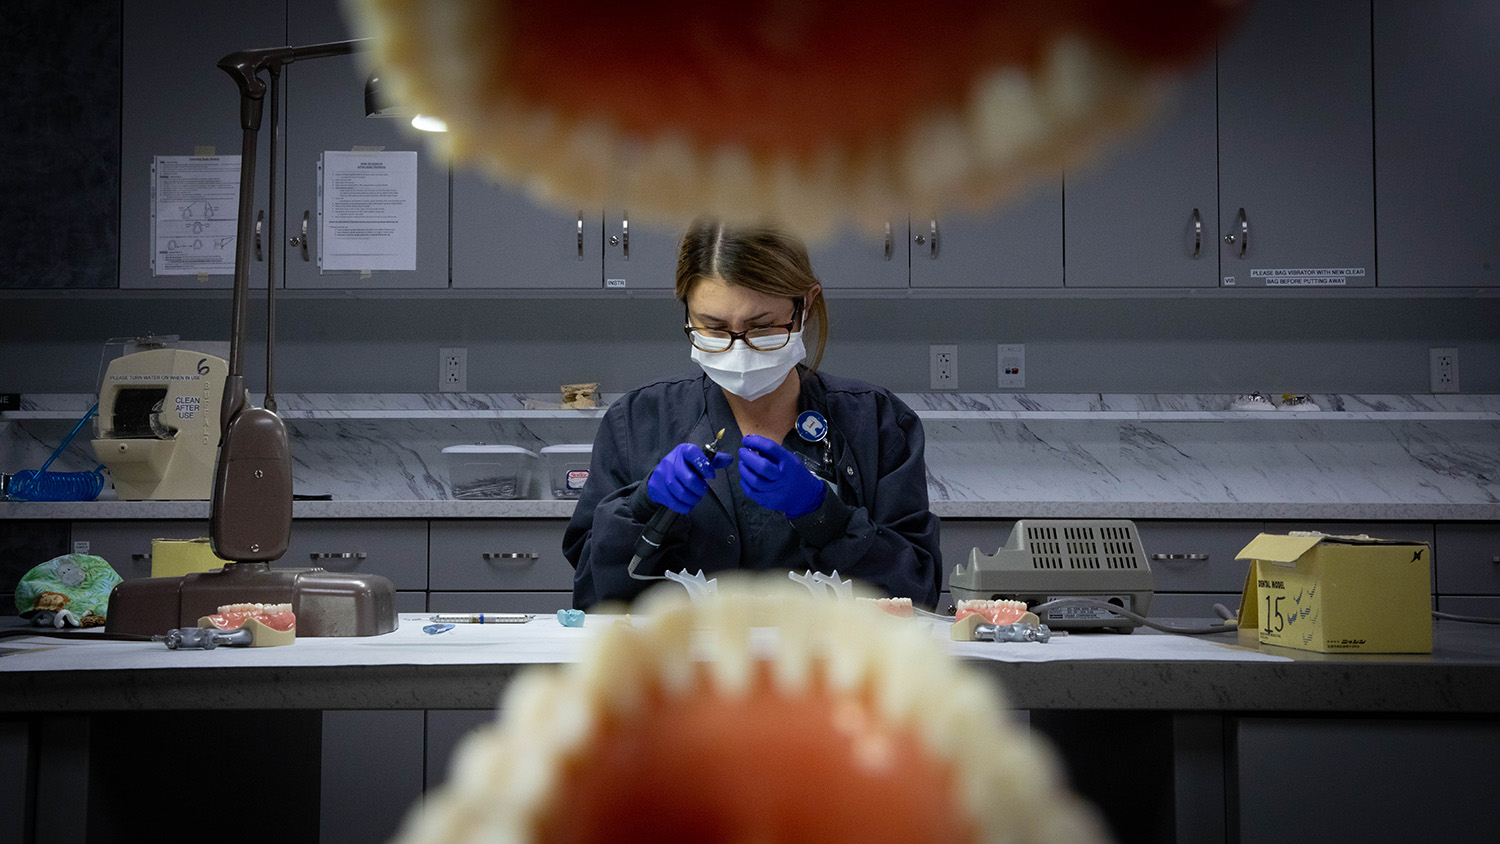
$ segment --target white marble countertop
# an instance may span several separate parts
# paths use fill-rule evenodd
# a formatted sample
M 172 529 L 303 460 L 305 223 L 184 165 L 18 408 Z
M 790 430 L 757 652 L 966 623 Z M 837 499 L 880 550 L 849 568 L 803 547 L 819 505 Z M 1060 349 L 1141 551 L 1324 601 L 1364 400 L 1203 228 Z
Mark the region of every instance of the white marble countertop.
M 1221 394 L 1158 395 L 985 393 L 913 393 L 900 396 L 922 417 L 926 436 L 927 483 L 932 512 L 947 518 L 1044 518 L 1500 521 L 1500 395 L 1312 395 L 1321 411 L 1227 411 L 1233 396 Z M 296 502 L 296 518 L 568 518 L 575 504 L 546 498 L 548 483 L 534 479 L 529 500 L 473 501 L 452 499 L 442 447 L 458 443 L 510 443 L 536 450 L 547 444 L 591 441 L 602 411 L 549 410 L 537 406 L 555 398 L 510 394 L 293 394 L 278 397 L 291 432 L 294 482 L 299 493 L 332 495 L 332 500 Z M 0 414 L 0 471 L 38 466 L 93 399 L 86 394 L 23 396 L 22 411 Z M 97 502 L 60 503 L 0 502 L 0 517 L 52 519 L 200 519 L 208 517 L 207 502 Z M 93 461 L 81 436 L 60 463 L 64 470 L 83 468 Z

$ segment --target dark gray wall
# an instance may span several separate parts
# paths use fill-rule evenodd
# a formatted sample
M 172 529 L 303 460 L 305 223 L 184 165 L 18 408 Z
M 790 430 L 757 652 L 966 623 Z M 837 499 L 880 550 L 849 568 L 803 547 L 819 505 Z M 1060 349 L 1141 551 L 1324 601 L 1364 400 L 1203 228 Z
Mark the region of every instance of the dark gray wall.
M 6 0 L 0 7 L 0 67 L 5 75 L 0 90 L 0 250 L 0 287 L 101 288 L 117 285 L 121 29 L 120 0 Z
M 1318 392 L 1427 393 L 1429 346 L 1458 346 L 1463 392 L 1500 392 L 1500 299 L 887 299 L 833 299 L 830 304 L 832 335 L 824 369 L 875 381 L 898 391 L 927 390 L 929 343 L 959 344 L 959 387 L 970 392 L 997 392 L 996 342 L 1027 343 L 1028 392 Z M 680 330 L 680 308 L 669 299 L 279 299 L 278 390 L 319 392 L 436 392 L 438 348 L 467 346 L 471 392 L 551 392 L 561 383 L 599 380 L 607 391 L 622 391 L 661 376 L 694 369 Z M 0 299 L 6 329 L 0 339 L 0 392 L 87 392 L 93 390 L 102 344 L 108 337 L 170 332 L 194 339 L 225 339 L 229 321 L 228 299 L 130 297 L 105 299 Z M 258 341 L 247 358 L 247 375 L 259 386 L 262 346 Z M 264 303 L 254 303 L 249 324 L 260 326 Z

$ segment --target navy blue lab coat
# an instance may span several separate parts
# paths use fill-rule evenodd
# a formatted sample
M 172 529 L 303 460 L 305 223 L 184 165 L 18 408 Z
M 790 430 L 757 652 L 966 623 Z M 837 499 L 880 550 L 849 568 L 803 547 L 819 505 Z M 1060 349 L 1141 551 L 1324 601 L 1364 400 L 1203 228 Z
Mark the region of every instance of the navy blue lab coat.
M 866 382 L 798 369 L 802 380 L 799 410 L 818 410 L 829 423 L 831 474 L 838 479 L 838 495 L 831 488 L 819 509 L 793 520 L 750 501 L 739 485 L 737 453 L 742 437 L 721 388 L 704 374 L 656 382 L 627 394 L 609 407 L 596 434 L 589 476 L 564 536 L 563 551 L 575 569 L 573 606 L 584 610 L 601 601 L 629 601 L 655 582 L 631 578 L 626 570 L 639 535 L 658 507 L 647 495 L 646 480 L 663 456 L 680 443 L 708 444 L 720 427 L 725 429 L 720 452 L 736 455 L 735 463 L 708 482 L 709 491 L 688 515 L 677 518 L 659 556 L 638 566 L 639 573 L 661 574 L 665 570 L 712 573 L 730 569 L 834 572 L 858 579 L 890 595 L 910 598 L 921 607 L 935 605 L 941 580 L 938 519 L 929 511 L 922 425 L 916 415 L 890 392 Z M 819 448 L 790 431 L 781 445 L 819 461 Z

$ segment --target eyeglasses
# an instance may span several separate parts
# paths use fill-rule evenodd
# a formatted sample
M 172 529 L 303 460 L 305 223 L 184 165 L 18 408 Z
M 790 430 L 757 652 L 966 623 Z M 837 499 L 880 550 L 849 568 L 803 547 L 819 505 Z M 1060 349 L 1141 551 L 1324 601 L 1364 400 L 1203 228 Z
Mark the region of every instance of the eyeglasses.
M 800 299 L 795 301 L 792 319 L 788 323 L 776 325 L 752 327 L 740 332 L 723 329 L 697 327 L 688 322 L 683 328 L 694 347 L 705 352 L 716 353 L 728 351 L 737 339 L 749 348 L 758 351 L 775 351 L 787 346 L 792 331 L 799 321 L 804 303 Z

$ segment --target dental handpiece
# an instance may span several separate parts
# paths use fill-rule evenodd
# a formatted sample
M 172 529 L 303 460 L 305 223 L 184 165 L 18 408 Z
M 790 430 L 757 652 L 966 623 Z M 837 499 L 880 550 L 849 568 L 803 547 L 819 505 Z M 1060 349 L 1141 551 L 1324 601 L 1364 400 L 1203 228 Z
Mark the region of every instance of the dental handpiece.
M 680 514 L 662 504 L 646 525 L 635 546 L 634 555 L 628 567 L 628 572 L 631 577 L 639 579 L 660 579 L 654 576 L 636 574 L 636 567 L 642 560 L 650 557 L 657 553 L 676 519 Z M 713 441 L 703 446 L 703 452 L 711 462 L 718 452 L 718 447 L 726 429 L 720 428 Z

